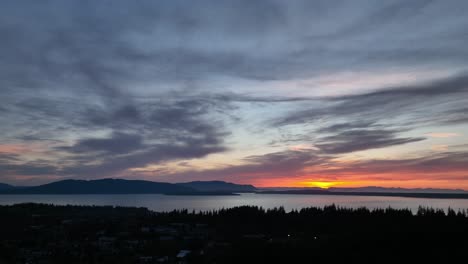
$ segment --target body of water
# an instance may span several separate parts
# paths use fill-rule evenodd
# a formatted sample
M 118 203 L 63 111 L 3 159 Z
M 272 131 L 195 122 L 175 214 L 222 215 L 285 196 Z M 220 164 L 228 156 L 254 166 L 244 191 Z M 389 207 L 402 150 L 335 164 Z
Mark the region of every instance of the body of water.
M 367 196 L 312 195 L 263 194 L 246 193 L 236 196 L 170 196 L 155 194 L 100 195 L 0 195 L 0 205 L 8 205 L 31 202 L 64 205 L 102 205 L 144 207 L 154 211 L 170 211 L 176 209 L 187 209 L 191 210 L 202 211 L 246 205 L 260 206 L 264 208 L 272 208 L 282 206 L 288 211 L 305 207 L 322 207 L 328 205 L 335 204 L 339 206 L 352 208 L 365 207 L 372 209 L 377 208 L 385 208 L 390 207 L 399 209 L 408 208 L 415 212 L 419 206 L 430 207 L 444 209 L 451 207 L 455 210 L 462 209 L 468 209 L 468 199 L 436 199 L 397 197 Z

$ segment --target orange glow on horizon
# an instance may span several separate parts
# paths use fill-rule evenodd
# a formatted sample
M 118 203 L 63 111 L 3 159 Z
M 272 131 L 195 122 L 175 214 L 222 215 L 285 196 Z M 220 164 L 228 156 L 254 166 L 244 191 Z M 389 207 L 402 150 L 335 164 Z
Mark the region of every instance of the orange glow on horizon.
M 347 175 L 344 178 L 340 177 L 339 178 L 331 177 L 331 179 L 324 178 L 314 179 L 299 177 L 290 178 L 286 177 L 270 179 L 262 179 L 241 182 L 247 184 L 252 184 L 257 187 L 294 187 L 298 188 L 303 187 L 318 187 L 324 189 L 335 187 L 349 188 L 375 186 L 390 188 L 428 188 L 451 189 L 459 189 L 468 190 L 468 179 L 464 179 L 465 175 L 464 174 L 454 173 L 449 179 L 436 174 L 430 176 L 434 178 L 422 178 L 428 175 L 424 173 L 418 174 L 413 173 L 409 174 L 391 174 L 371 175 Z
M 299 187 L 297 188 L 304 187 L 316 187 L 324 189 L 328 189 L 328 188 L 340 186 L 341 187 L 354 187 L 367 186 L 365 181 L 350 181 L 338 180 L 316 179 L 318 180 L 303 179 L 283 178 L 279 179 L 266 180 L 264 179 L 259 181 L 243 182 L 246 184 L 252 184 L 258 187 Z
M 325 181 L 324 181 L 311 181 L 309 182 L 305 182 L 301 183 L 308 187 L 318 187 L 323 189 L 327 189 L 331 187 L 333 187 L 337 185 L 343 184 L 344 182 Z

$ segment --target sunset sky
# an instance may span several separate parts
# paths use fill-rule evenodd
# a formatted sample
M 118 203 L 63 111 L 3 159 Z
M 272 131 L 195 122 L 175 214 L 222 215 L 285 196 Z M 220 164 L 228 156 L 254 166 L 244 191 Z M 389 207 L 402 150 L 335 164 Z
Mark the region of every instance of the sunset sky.
M 290 186 L 349 187 L 364 186 L 454 188 L 468 189 L 468 1 L 307 1 L 120 1 L 112 0 L 94 1 L 13 1 L 1 1 L 0 9 L 0 182 L 18 185 L 37 185 L 63 179 L 123 178 L 170 182 L 183 182 L 197 180 L 220 180 L 264 186 Z

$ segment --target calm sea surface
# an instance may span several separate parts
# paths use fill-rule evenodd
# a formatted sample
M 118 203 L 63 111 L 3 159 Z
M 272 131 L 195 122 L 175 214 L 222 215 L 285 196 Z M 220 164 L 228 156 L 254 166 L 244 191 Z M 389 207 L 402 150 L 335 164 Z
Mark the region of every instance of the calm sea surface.
M 245 205 L 252 205 L 261 206 L 265 208 L 270 208 L 282 206 L 287 210 L 296 209 L 313 206 L 320 207 L 327 205 L 334 204 L 345 207 L 354 208 L 360 207 L 375 208 L 384 208 L 388 207 L 397 208 L 408 208 L 414 211 L 420 206 L 446 209 L 450 207 L 456 210 L 461 209 L 468 209 L 468 199 L 438 199 L 391 197 L 349 196 L 316 195 L 256 194 L 247 193 L 236 196 L 168 196 L 156 194 L 126 195 L 0 195 L 0 204 L 7 205 L 29 202 L 57 204 L 58 205 L 102 205 L 125 206 L 146 207 L 151 210 L 156 211 L 169 211 L 174 209 L 205 210 L 210 210 Z

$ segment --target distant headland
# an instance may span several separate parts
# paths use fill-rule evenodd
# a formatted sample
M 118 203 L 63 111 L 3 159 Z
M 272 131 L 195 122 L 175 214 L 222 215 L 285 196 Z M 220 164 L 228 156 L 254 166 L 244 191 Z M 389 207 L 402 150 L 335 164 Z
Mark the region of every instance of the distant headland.
M 157 182 L 141 180 L 111 179 L 85 180 L 77 180 L 69 179 L 36 186 L 14 186 L 0 183 L 0 194 L 153 194 L 176 195 L 236 195 L 240 193 L 275 194 L 320 195 L 346 195 L 369 196 L 407 197 L 422 198 L 468 199 L 468 192 L 460 189 L 434 189 L 430 188 L 424 189 L 419 188 L 415 189 L 377 187 L 373 186 L 354 188 L 339 188 L 333 187 L 328 189 L 314 188 L 303 188 L 281 187 L 259 188 L 252 185 L 244 185 L 221 181 L 197 181 L 178 183 Z

